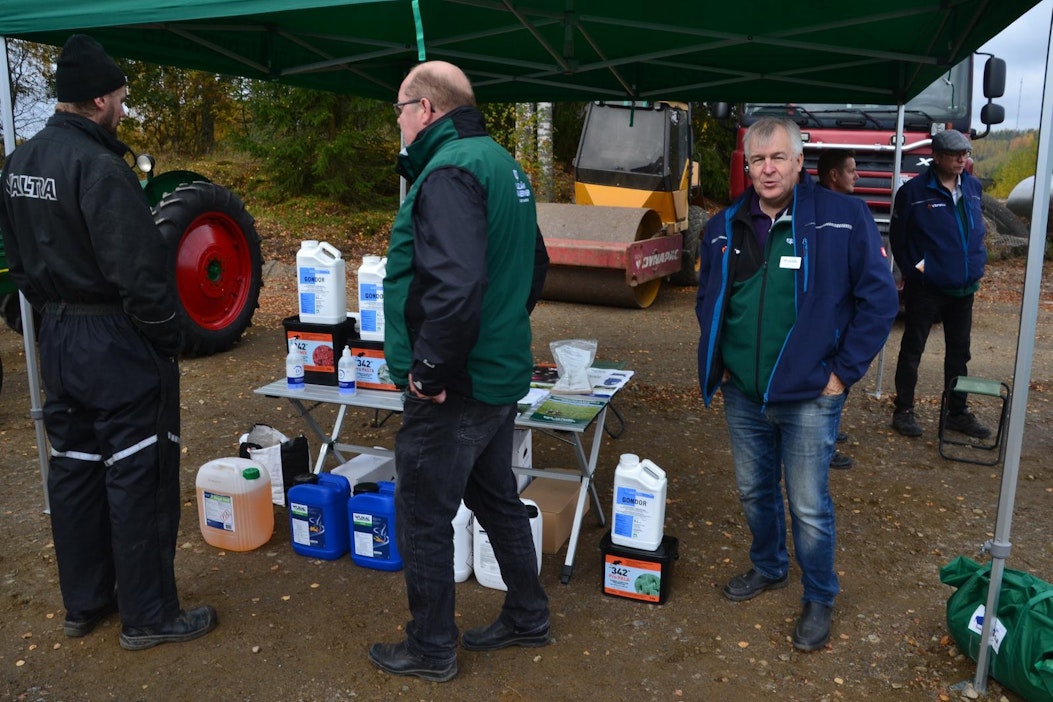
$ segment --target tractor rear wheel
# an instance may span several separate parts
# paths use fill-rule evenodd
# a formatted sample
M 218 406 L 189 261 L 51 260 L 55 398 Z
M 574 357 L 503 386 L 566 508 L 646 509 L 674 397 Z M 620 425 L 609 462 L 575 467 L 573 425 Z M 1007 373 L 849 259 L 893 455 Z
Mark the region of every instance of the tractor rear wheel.
M 192 182 L 180 186 L 163 198 L 154 209 L 155 221 L 174 257 L 173 263 L 185 341 L 183 354 L 189 356 L 206 356 L 229 349 L 238 341 L 251 322 L 262 285 L 262 258 L 259 237 L 251 217 L 240 200 L 227 189 L 210 182 Z

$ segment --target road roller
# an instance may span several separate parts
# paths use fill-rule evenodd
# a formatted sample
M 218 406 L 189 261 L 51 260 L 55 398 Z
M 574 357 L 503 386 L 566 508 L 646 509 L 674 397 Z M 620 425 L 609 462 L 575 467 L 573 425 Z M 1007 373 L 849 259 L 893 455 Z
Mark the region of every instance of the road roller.
M 696 165 L 691 158 L 693 145 L 689 105 L 662 101 L 658 102 L 592 102 L 587 107 L 575 163 L 575 204 L 538 203 L 538 221 L 550 258 L 550 268 L 542 294 L 544 299 L 635 308 L 648 308 L 656 298 L 664 280 L 676 285 L 697 285 L 699 237 L 707 216 L 701 206 Z

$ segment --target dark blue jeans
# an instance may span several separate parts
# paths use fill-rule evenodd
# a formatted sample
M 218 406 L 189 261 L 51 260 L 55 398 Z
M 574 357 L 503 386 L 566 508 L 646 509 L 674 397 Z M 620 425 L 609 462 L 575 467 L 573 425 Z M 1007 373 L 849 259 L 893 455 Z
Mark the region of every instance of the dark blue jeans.
M 904 290 L 904 327 L 895 375 L 896 397 L 894 401 L 895 412 L 913 410 L 918 370 L 931 328 L 937 319 L 942 320 L 945 344 L 943 389 L 947 388 L 956 377 L 967 375 L 967 365 L 971 357 L 970 345 L 973 301 L 975 296 L 955 297 L 927 288 L 921 283 L 908 281 Z M 966 396 L 962 393 L 953 393 L 948 401 L 948 414 L 960 414 L 966 410 Z
M 403 562 L 411 620 L 406 627 L 409 651 L 439 661 L 455 658 L 458 632 L 454 617 L 455 599 L 453 521 L 462 499 L 489 536 L 507 588 L 500 619 L 514 629 L 532 629 L 549 622 L 548 599 L 540 583 L 529 518 L 519 498 L 511 460 L 516 405 L 492 406 L 450 393 L 441 405 L 405 394 L 402 424 L 396 438 L 396 539 Z

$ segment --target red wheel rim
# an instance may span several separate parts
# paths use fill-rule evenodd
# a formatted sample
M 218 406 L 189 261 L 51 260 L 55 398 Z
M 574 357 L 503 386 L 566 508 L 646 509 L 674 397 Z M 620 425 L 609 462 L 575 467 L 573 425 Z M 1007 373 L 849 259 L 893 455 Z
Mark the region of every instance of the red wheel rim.
M 216 331 L 226 328 L 239 317 L 248 299 L 252 280 L 252 257 L 242 230 L 233 219 L 219 212 L 208 212 L 196 218 L 187 228 L 180 242 L 176 259 L 176 281 L 184 310 L 194 323 L 207 330 Z

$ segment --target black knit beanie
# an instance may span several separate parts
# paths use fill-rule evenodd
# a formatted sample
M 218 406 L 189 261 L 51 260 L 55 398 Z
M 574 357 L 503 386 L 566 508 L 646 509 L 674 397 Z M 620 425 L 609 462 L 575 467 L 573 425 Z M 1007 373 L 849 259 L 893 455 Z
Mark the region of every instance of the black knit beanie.
M 75 34 L 70 37 L 65 44 L 57 62 L 56 77 L 56 96 L 59 102 L 73 103 L 84 102 L 110 93 L 126 84 L 127 80 L 123 72 L 94 38 L 84 34 Z

